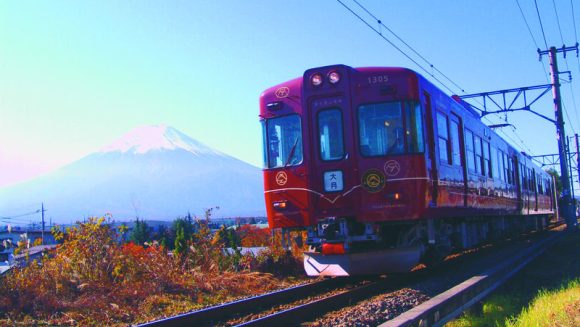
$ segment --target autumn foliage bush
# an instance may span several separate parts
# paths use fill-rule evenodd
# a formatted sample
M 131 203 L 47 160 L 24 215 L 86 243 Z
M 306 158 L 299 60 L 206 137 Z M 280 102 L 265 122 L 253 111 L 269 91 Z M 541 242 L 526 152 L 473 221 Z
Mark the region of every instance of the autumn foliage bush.
M 172 252 L 155 243 L 144 246 L 131 243 L 121 244 L 119 233 L 102 217 L 68 229 L 65 234 L 57 230 L 55 237 L 63 243 L 40 262 L 33 262 L 22 268 L 15 268 L 0 281 L 0 324 L 11 324 L 15 322 L 82 325 L 124 325 L 175 314 L 243 296 L 251 295 L 282 287 L 289 286 L 287 280 L 276 278 L 274 274 L 289 274 L 301 266 L 299 258 L 279 246 L 272 246 L 258 255 L 243 255 L 238 251 L 226 252 L 227 243 L 222 233 L 211 234 L 206 224 L 201 223 L 197 231 L 179 252 Z M 253 244 L 262 240 L 259 232 L 252 230 L 257 236 L 246 242 Z

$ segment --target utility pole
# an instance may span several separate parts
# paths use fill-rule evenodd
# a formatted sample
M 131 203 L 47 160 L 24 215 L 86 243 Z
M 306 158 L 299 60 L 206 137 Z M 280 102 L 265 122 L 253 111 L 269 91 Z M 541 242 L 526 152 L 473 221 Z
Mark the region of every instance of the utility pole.
M 564 47 L 557 49 L 551 46 L 549 50 L 540 51 L 538 48 L 538 53 L 540 56 L 548 54 L 549 58 L 554 105 L 554 109 L 556 118 L 556 125 L 558 145 L 560 160 L 560 165 L 561 177 L 563 188 L 562 196 L 563 200 L 562 207 L 563 214 L 568 228 L 570 229 L 574 227 L 576 223 L 576 212 L 571 197 L 570 181 L 568 174 L 568 156 L 566 152 L 566 139 L 564 124 L 563 113 L 560 90 L 559 73 L 556 53 L 563 52 L 565 57 L 567 51 L 578 50 L 578 43 L 573 47 Z
M 42 222 L 42 234 L 41 238 L 42 242 L 42 245 L 44 245 L 44 241 L 45 223 L 45 214 L 44 216 L 45 211 L 43 203 L 41 204 Z
M 578 170 L 578 185 L 580 185 L 580 153 L 577 152 L 580 150 L 580 146 L 578 144 L 578 134 L 575 134 L 574 136 L 576 139 L 576 162 L 578 165 L 578 167 L 576 167 Z
M 573 211 L 572 211 L 575 215 L 576 210 L 576 206 L 574 186 L 573 179 L 573 168 L 572 166 L 573 156 L 571 152 L 570 145 L 570 138 L 568 138 L 567 141 L 566 153 L 567 153 L 569 161 L 568 162 L 569 175 L 572 204 Z

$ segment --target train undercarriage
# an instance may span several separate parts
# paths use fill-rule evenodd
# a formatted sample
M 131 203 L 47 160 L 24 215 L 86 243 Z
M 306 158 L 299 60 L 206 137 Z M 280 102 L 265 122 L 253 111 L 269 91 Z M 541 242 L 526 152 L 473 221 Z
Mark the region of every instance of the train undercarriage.
M 488 217 L 433 219 L 408 222 L 360 223 L 351 218 L 329 218 L 307 229 L 307 243 L 309 250 L 304 253 L 304 268 L 309 276 L 342 276 L 408 272 L 421 263 L 430 266 L 442 262 L 447 255 L 476 246 L 485 242 L 509 237 L 526 231 L 543 229 L 547 226 L 549 215 L 534 215 L 532 216 L 505 216 L 492 219 Z

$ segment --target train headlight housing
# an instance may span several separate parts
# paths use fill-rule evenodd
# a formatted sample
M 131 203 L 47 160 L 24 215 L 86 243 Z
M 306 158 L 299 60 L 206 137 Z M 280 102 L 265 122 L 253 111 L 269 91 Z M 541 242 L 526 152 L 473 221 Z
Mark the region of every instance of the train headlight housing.
M 316 87 L 320 86 L 323 82 L 323 77 L 320 73 L 316 73 L 312 75 L 310 79 L 312 85 Z
M 277 201 L 273 202 L 273 207 L 278 210 L 282 210 L 286 209 L 287 205 L 287 202 L 284 200 L 280 201 Z
M 340 81 L 341 77 L 339 73 L 336 71 L 331 71 L 328 75 L 328 79 L 331 84 L 336 84 Z

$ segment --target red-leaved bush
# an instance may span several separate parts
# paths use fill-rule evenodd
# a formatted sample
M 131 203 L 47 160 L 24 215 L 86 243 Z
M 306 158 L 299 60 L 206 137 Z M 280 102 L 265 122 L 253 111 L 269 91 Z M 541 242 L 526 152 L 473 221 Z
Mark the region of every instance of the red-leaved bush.
M 301 270 L 300 258 L 289 253 L 278 245 L 256 256 L 226 253 L 225 244 L 218 236 L 211 234 L 206 226 L 201 228 L 179 253 L 173 253 L 156 244 L 145 247 L 133 243 L 121 244 L 117 232 L 101 217 L 68 229 L 66 233 L 56 232 L 55 237 L 63 242 L 55 250 L 49 253 L 39 262 L 31 262 L 26 267 L 14 269 L 0 280 L 0 324 L 22 323 L 26 324 L 115 325 L 124 325 L 176 314 L 239 297 L 253 295 L 289 285 L 287 279 L 276 278 L 274 274 L 289 275 Z M 251 229 L 253 234 L 251 243 L 262 242 L 260 233 Z

